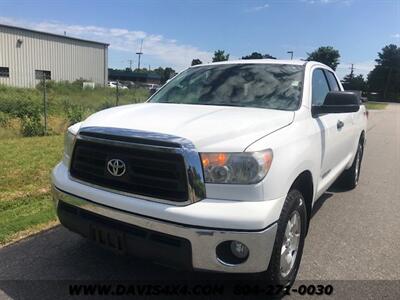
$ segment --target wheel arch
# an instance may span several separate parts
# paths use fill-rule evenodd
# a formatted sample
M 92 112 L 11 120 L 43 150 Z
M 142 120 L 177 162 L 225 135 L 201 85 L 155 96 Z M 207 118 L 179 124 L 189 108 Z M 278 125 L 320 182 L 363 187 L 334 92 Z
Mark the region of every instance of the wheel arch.
M 314 184 L 312 175 L 311 171 L 307 170 L 305 170 L 298 175 L 291 186 L 290 190 L 295 189 L 297 190 L 303 195 L 305 202 L 307 214 L 307 233 L 308 231 L 309 224 L 311 217 L 312 210 L 312 206 L 314 195 Z
M 364 147 L 365 141 L 365 132 L 363 129 L 360 135 L 360 139 L 359 140 L 362 144 Z

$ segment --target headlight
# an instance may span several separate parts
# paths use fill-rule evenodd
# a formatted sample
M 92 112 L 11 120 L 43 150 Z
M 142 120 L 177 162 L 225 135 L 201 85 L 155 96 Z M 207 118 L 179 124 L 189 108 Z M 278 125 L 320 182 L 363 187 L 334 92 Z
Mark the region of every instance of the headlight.
M 68 166 L 72 155 L 74 142 L 75 140 L 76 135 L 75 135 L 71 132 L 68 130 L 65 135 L 64 140 L 64 163 Z
M 262 151 L 249 153 L 244 152 L 242 153 L 200 153 L 201 157 L 206 183 L 243 184 L 253 184 L 262 180 L 268 172 L 272 162 L 273 156 L 272 149 Z
M 81 123 L 78 123 L 73 125 L 68 128 L 64 138 L 64 153 L 63 160 L 65 165 L 68 167 L 72 156 L 73 148 L 76 136 L 80 127 Z

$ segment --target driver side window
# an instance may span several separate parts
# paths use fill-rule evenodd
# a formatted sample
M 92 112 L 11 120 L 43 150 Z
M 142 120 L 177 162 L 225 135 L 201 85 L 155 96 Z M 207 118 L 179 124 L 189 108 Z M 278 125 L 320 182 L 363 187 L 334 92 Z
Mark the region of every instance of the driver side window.
M 322 105 L 324 102 L 326 96 L 330 90 L 327 82 L 326 77 L 322 69 L 316 69 L 313 71 L 312 78 L 312 105 Z

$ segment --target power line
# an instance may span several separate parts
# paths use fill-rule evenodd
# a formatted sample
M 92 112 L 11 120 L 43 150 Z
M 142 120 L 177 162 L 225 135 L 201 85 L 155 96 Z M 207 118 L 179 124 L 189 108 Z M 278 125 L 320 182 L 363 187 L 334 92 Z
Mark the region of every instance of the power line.
M 143 55 L 142 49 L 143 43 L 143 38 L 141 41 L 140 51 L 135 53 L 138 55 L 138 69 L 140 70 L 141 55 Z
M 352 63 L 350 68 L 351 72 L 351 73 L 349 74 L 354 75 L 354 64 Z

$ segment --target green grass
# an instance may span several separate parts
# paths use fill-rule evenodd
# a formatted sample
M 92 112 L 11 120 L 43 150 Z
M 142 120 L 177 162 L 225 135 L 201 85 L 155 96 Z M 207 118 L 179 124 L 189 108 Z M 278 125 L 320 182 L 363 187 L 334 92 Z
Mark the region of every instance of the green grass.
M 63 135 L 28 138 L 1 139 L 0 145 L 0 245 L 12 241 L 20 233 L 34 228 L 38 228 L 56 220 L 50 193 L 50 173 L 55 164 L 62 158 Z
M 40 88 L 32 89 L 11 87 L 0 85 L 0 246 L 47 227 L 55 223 L 56 219 L 50 193 L 50 172 L 57 162 L 61 160 L 63 144 L 63 133 L 71 120 L 71 107 L 79 107 L 79 111 L 84 113 L 78 115 L 80 119 L 102 109 L 115 106 L 116 100 L 116 89 L 100 87 L 83 90 L 79 82 L 71 83 L 63 82 L 59 83 L 49 82 L 47 88 L 48 110 L 48 125 L 51 136 L 26 138 L 22 138 L 21 131 L 21 115 L 25 116 L 36 109 L 42 112 L 43 102 L 43 94 Z M 144 88 L 138 88 L 119 91 L 119 105 L 142 102 L 148 98 L 149 92 Z
M 93 89 L 82 90 L 80 82 L 71 83 L 63 82 L 59 83 L 49 82 L 47 88 L 48 110 L 48 124 L 50 136 L 23 138 L 21 132 L 21 116 L 25 116 L 37 109 L 42 115 L 43 99 L 43 94 L 40 88 L 31 89 L 11 87 L 0 85 L 0 246 L 9 243 L 29 234 L 39 231 L 56 223 L 56 218 L 50 193 L 50 172 L 57 162 L 61 160 L 63 147 L 63 133 L 71 120 L 71 107 L 79 107 L 79 111 L 84 113 L 78 115 L 80 120 L 93 113 L 102 109 L 115 106 L 116 100 L 116 89 L 100 87 Z M 138 88 L 127 90 L 120 90 L 119 105 L 142 102 L 148 98 L 149 92 L 144 88 Z
M 387 104 L 388 103 L 372 102 L 367 102 L 366 107 L 367 105 L 367 109 L 374 110 L 382 110 L 386 108 Z

